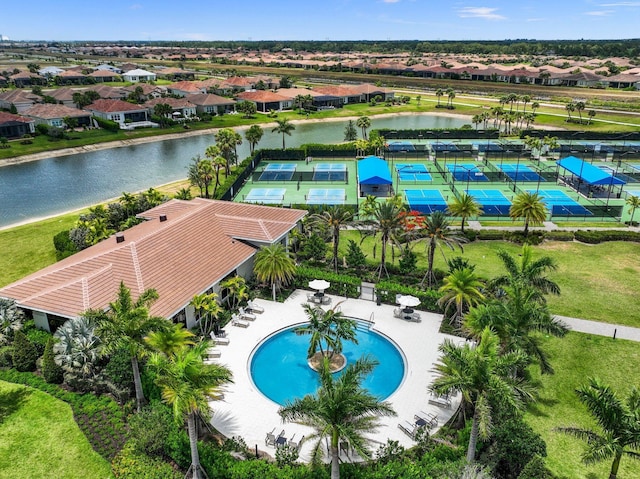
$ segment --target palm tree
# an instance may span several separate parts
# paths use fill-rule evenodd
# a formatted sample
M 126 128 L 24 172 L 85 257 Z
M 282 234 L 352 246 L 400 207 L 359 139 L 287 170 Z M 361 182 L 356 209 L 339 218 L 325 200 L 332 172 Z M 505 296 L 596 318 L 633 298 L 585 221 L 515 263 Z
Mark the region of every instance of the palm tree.
M 586 105 L 584 101 L 576 101 L 574 105 L 575 105 L 575 109 L 578 113 L 579 115 L 579 119 L 581 125 L 582 123 L 582 111 L 585 109 Z
M 316 394 L 297 399 L 280 408 L 279 413 L 284 422 L 296 422 L 310 427 L 316 430 L 309 439 L 317 439 L 314 448 L 314 458 L 319 458 L 322 454 L 322 438 L 329 438 L 331 462 L 331 479 L 339 479 L 340 475 L 338 447 L 341 439 L 347 440 L 362 458 L 371 457 L 367 446 L 368 440 L 365 434 L 373 432 L 380 426 L 378 416 L 396 416 L 389 402 L 382 402 L 360 386 L 363 380 L 376 366 L 375 362 L 367 358 L 362 358 L 349 365 L 339 377 L 333 378 L 327 359 L 319 372 L 321 385 Z
M 455 304 L 456 308 L 456 315 L 454 319 L 454 324 L 459 328 L 461 324 L 465 306 L 473 306 L 481 302 L 485 299 L 481 291 L 483 284 L 479 279 L 472 269 L 468 268 L 454 269 L 443 281 L 443 285 L 438 291 L 444 295 L 438 300 L 438 304 L 445 305 L 445 313 L 451 304 Z
M 536 113 L 535 112 L 540 106 L 539 102 L 534 101 L 531 106 L 532 112 L 532 113 Z
M 369 147 L 369 143 L 367 140 L 361 139 L 357 139 L 355 142 L 355 147 L 357 152 L 357 156 L 364 156 L 366 153 Z
M 438 109 L 441 105 L 440 102 L 441 98 L 444 94 L 444 91 L 440 88 L 438 88 L 435 93 L 435 94 L 437 98 L 437 107 Z
M 358 118 L 356 122 L 356 126 L 360 128 L 362 133 L 362 139 L 366 140 L 368 139 L 367 135 L 367 131 L 368 129 L 371 125 L 371 121 L 369 117 L 365 116 L 362 116 Z
M 435 211 L 430 216 L 425 219 L 424 225 L 422 231 L 422 236 L 427 239 L 426 245 L 428 256 L 428 268 L 426 273 L 421 282 L 423 287 L 426 280 L 429 287 L 435 285 L 436 279 L 433 270 L 435 252 L 437 247 L 447 246 L 453 251 L 457 245 L 462 251 L 462 244 L 467 241 L 465 238 L 454 234 L 450 227 L 450 222 L 446 215 L 440 211 Z
M 245 138 L 249 144 L 250 148 L 250 154 L 253 155 L 256 146 L 260 141 L 263 137 L 264 131 L 259 125 L 253 125 L 245 131 Z
M 137 199 L 135 195 L 129 193 L 123 192 L 121 197 L 119 199 L 120 205 L 121 203 L 128 217 L 133 215 L 136 213 Z
M 628 211 L 631 215 L 629 225 L 633 227 L 633 220 L 635 212 L 638 207 L 640 207 L 640 196 L 633 195 L 629 195 L 624 202 L 630 207 Z
M 597 114 L 596 110 L 592 109 L 591 109 L 589 110 L 588 111 L 588 118 L 589 116 L 588 124 L 590 125 L 593 121 L 593 119 Z
M 80 374 L 81 378 L 88 379 L 95 375 L 101 352 L 102 342 L 96 334 L 95 314 L 90 312 L 79 317 L 68 320 L 54 333 L 55 342 L 53 347 L 54 361 L 66 371 L 76 374 Z
M 24 315 L 22 310 L 18 308 L 15 300 L 10 299 L 0 298 L 0 344 L 7 344 L 15 331 L 21 329 L 23 325 Z
M 640 391 L 634 386 L 626 398 L 621 398 L 607 385 L 596 378 L 589 378 L 589 383 L 578 388 L 576 392 L 600 427 L 602 432 L 576 427 L 563 427 L 558 430 L 587 441 L 587 447 L 582 456 L 583 463 L 592 464 L 607 459 L 614 458 L 610 470 L 609 479 L 616 479 L 620 462 L 623 455 L 636 459 L 640 459 L 640 398 Z
M 279 243 L 273 245 L 263 247 L 256 253 L 254 265 L 254 273 L 259 281 L 270 283 L 272 288 L 273 300 L 276 301 L 276 290 L 279 290 L 282 285 L 286 285 L 293 278 L 295 271 L 295 263 L 283 245 Z
M 523 104 L 523 113 L 526 113 L 526 106 L 531 100 L 531 96 L 529 95 L 524 95 L 521 97 Z
M 222 311 L 220 306 L 217 301 L 218 294 L 214 293 L 205 293 L 194 295 L 189 305 L 193 306 L 195 311 L 201 336 L 205 338 L 209 335 L 212 330 L 215 330 L 218 317 Z
M 241 276 L 236 275 L 221 282 L 220 286 L 222 290 L 227 290 L 228 292 L 226 299 L 229 309 L 233 310 L 241 305 L 245 301 L 249 299 L 249 293 L 245 278 Z
M 214 135 L 217 147 L 219 148 L 219 152 L 216 156 L 220 155 L 224 157 L 226 161 L 226 166 L 225 171 L 226 175 L 229 175 L 232 161 L 234 161 L 237 156 L 236 152 L 237 138 L 237 134 L 233 129 L 228 128 L 221 129 Z
M 182 187 L 184 188 L 180 188 L 174 195 L 175 200 L 176 199 L 185 200 L 190 200 L 193 198 L 191 192 L 192 191 L 188 188 Z
M 183 323 L 175 323 L 166 329 L 152 332 L 148 334 L 145 338 L 146 343 L 154 350 L 168 356 L 175 355 L 181 349 L 188 346 L 193 346 L 196 344 L 194 340 L 195 335 L 190 331 L 184 328 Z
M 569 102 L 565 105 L 565 109 L 566 109 L 568 114 L 568 118 L 567 121 L 571 122 L 572 120 L 571 112 L 575 111 L 575 103 L 573 102 Z
M 340 229 L 350 223 L 353 219 L 353 215 L 351 211 L 343 206 L 339 205 L 336 205 L 320 213 L 314 214 L 310 217 L 311 224 L 318 224 L 325 225 L 331 229 L 333 245 L 333 263 L 334 271 L 338 272 L 338 256 L 340 233 Z
M 472 196 L 465 192 L 464 192 L 457 196 L 454 195 L 451 203 L 447 205 L 447 212 L 452 216 L 461 217 L 462 221 L 461 232 L 464 233 L 465 222 L 467 218 L 481 215 L 483 212 L 481 205 L 478 204 Z
M 487 437 L 490 433 L 492 406 L 495 401 L 515 409 L 521 409 L 525 400 L 531 398 L 527 385 L 513 375 L 515 369 L 527 365 L 528 357 L 520 352 L 500 354 L 497 336 L 488 328 L 484 328 L 478 346 L 468 344 L 458 345 L 447 338 L 438 350 L 442 353 L 439 362 L 435 366 L 435 370 L 439 375 L 429 388 L 434 394 L 445 395 L 461 392 L 463 401 L 473 408 L 472 427 L 466 457 L 469 464 L 475 460 L 476 444 L 480 436 Z
M 282 119 L 280 120 L 276 120 L 277 126 L 272 129 L 272 131 L 282 135 L 282 149 L 285 150 L 285 134 L 290 136 L 292 131 L 295 130 L 295 126 L 287 119 Z
M 116 300 L 109 304 L 108 312 L 97 315 L 97 332 L 104 345 L 104 349 L 107 354 L 122 349 L 126 349 L 129 355 L 133 372 L 137 411 L 140 412 L 144 399 L 138 361 L 149 351 L 144 338 L 152 331 L 166 328 L 170 325 L 169 321 L 160 317 L 150 316 L 149 308 L 158 297 L 157 292 L 153 289 L 147 289 L 138 296 L 137 300 L 133 301 L 130 290 L 121 281 Z
M 509 211 L 509 215 L 514 221 L 517 219 L 523 218 L 525 223 L 524 228 L 524 235 L 527 236 L 530 224 L 535 226 L 543 224 L 547 217 L 547 209 L 539 194 L 527 192 L 522 192 L 515 197 Z
M 209 364 L 203 363 L 209 346 L 208 342 L 202 342 L 192 347 L 183 347 L 168 355 L 154 353 L 149 360 L 149 364 L 157 373 L 156 384 L 161 388 L 163 401 L 167 403 L 173 410 L 176 420 L 184 421 L 186 417 L 189 438 L 191 449 L 191 464 L 186 475 L 196 479 L 206 476 L 200 462 L 197 444 L 198 435 L 197 430 L 197 417 L 209 418 L 210 412 L 209 402 L 219 396 L 220 387 L 232 381 L 232 373 L 224 366 L 217 364 Z
M 294 330 L 295 334 L 301 336 L 306 335 L 310 336 L 310 341 L 307 356 L 309 358 L 313 357 L 318 351 L 325 357 L 324 344 L 328 348 L 332 348 L 330 330 L 331 324 L 325 320 L 325 312 L 322 308 L 308 304 L 303 304 L 303 308 L 308 319 L 308 324 L 299 327 Z
M 452 102 L 456 95 L 455 90 L 454 92 L 453 88 L 447 88 L 446 92 L 448 97 L 448 100 L 447 107 L 452 110 L 453 106 Z

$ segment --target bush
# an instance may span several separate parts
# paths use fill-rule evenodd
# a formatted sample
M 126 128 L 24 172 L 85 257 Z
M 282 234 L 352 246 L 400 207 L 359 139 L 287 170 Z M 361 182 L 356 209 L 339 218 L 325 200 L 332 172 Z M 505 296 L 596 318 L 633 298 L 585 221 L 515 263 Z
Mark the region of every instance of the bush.
M 296 275 L 293 281 L 293 287 L 298 288 L 307 289 L 309 281 L 316 279 L 323 279 L 328 281 L 332 284 L 326 293 L 354 298 L 358 298 L 360 295 L 359 289 L 361 282 L 360 278 L 348 275 L 335 273 L 321 269 L 301 266 L 296 269 Z
M 14 332 L 13 353 L 12 362 L 16 369 L 21 372 L 35 371 L 36 367 L 36 362 L 39 357 L 37 350 L 22 331 L 19 330 Z
M 545 240 L 556 241 L 574 241 L 574 231 L 550 231 L 545 233 Z
M 58 384 L 62 383 L 63 379 L 63 371 L 61 367 L 55 363 L 53 349 L 54 340 L 51 336 L 47 342 L 44 352 L 42 364 L 42 375 L 47 383 Z
M 523 231 L 507 231 L 504 235 L 505 240 L 519 244 L 524 244 L 537 245 L 541 244 L 544 238 L 544 232 L 540 231 L 531 231 L 525 236 Z
M 53 241 L 56 252 L 56 258 L 58 261 L 72 255 L 73 254 L 78 251 L 78 249 L 75 244 L 70 237 L 70 230 L 65 230 L 58 233 L 54 236 Z
M 540 455 L 535 455 L 527 464 L 524 468 L 520 474 L 517 479 L 552 479 L 552 474 L 546 467 L 544 459 Z
M 112 462 L 112 471 L 115 478 L 120 479 L 183 479 L 183 474 L 176 470 L 169 464 L 137 452 L 131 444 L 127 444 L 116 456 Z
M 130 356 L 128 351 L 124 348 L 121 348 L 113 353 L 110 357 L 108 362 L 104 369 L 104 374 L 112 383 L 120 388 L 131 390 L 134 382 Z
M 505 231 L 499 230 L 479 230 L 476 236 L 477 240 L 505 240 Z
M 579 230 L 574 233 L 574 236 L 577 241 L 590 244 L 596 244 L 608 241 L 621 241 L 640 242 L 640 233 L 631 231 L 611 230 Z
M 366 257 L 362 251 L 361 247 L 353 240 L 349 239 L 348 244 L 348 251 L 345 257 L 346 262 L 348 266 L 353 269 L 358 270 L 363 269 L 366 265 Z
M 29 322 L 33 323 L 33 321 L 27 321 L 23 330 L 25 335 L 29 341 L 34 347 L 37 353 L 37 357 L 41 357 L 44 353 L 48 340 L 52 338 L 52 335 L 48 332 L 40 329 L 32 328 L 28 328 Z
M 405 295 L 412 295 L 418 297 L 421 302 L 416 308 L 421 310 L 442 313 L 442 308 L 436 303 L 442 295 L 435 290 L 420 290 L 414 287 L 406 286 L 390 281 L 382 281 L 377 284 L 376 291 L 377 298 L 382 302 L 388 304 L 396 304 L 396 295 L 400 294 Z
M 0 367 L 12 367 L 13 363 L 13 346 L 2 346 L 0 349 Z
M 120 126 L 117 122 L 109 120 L 104 119 L 99 117 L 93 116 L 92 119 L 93 120 L 99 125 L 98 126 L 108 131 L 115 132 L 119 131 L 120 130 Z

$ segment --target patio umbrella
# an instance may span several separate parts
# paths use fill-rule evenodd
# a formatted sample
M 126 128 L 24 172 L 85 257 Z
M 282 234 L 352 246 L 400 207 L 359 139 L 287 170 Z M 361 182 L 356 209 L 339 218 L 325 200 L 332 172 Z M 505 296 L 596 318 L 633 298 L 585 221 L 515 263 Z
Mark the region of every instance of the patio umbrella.
M 309 287 L 316 290 L 320 291 L 324 291 L 330 287 L 330 283 L 328 281 L 324 280 L 315 279 L 315 280 L 309 282 Z
M 398 298 L 398 304 L 399 304 L 405 308 L 405 312 L 411 312 L 413 311 L 409 308 L 416 306 L 420 304 L 420 299 L 414 296 L 408 295 L 403 295 Z

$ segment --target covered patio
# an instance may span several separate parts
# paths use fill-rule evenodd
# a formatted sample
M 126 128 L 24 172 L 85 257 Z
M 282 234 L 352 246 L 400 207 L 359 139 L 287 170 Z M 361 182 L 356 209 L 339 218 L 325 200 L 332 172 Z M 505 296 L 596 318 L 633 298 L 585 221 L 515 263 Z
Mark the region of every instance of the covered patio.
M 359 196 L 363 197 L 371 195 L 379 197 L 387 197 L 393 195 L 392 178 L 387 163 L 382 159 L 376 156 L 369 156 L 357 162 L 357 170 L 358 178 Z
M 600 168 L 579 158 L 573 156 L 569 156 L 561 159 L 556 162 L 558 166 L 562 168 L 572 176 L 560 177 L 570 187 L 590 198 L 594 197 L 611 198 L 612 193 L 619 198 L 622 191 L 622 186 L 627 183 L 616 176 L 613 169 L 608 167 Z

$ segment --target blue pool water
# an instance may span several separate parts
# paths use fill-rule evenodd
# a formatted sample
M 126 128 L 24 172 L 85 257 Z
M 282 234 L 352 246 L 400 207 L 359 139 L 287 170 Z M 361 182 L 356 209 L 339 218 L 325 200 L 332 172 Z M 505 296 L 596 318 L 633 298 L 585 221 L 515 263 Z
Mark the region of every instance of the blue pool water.
M 281 331 L 263 341 L 254 352 L 250 364 L 250 374 L 255 385 L 266 397 L 281 405 L 296 398 L 315 393 L 319 386 L 318 374 L 307 365 L 307 356 L 310 336 L 297 336 L 294 331 L 300 324 Z M 398 348 L 388 339 L 376 332 L 369 330 L 363 322 L 358 323 L 357 334 L 358 344 L 343 342 L 343 353 L 350 365 L 364 355 L 368 355 L 378 361 L 378 365 L 363 383 L 363 387 L 382 400 L 390 396 L 402 382 L 405 372 L 404 360 Z

